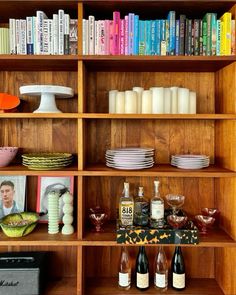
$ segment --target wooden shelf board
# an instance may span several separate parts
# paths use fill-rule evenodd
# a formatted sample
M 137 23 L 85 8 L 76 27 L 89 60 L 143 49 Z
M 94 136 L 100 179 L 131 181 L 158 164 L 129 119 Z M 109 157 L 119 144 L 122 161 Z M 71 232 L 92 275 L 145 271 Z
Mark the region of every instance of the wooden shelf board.
M 88 70 L 95 71 L 109 71 L 113 72 L 118 71 L 125 71 L 129 72 L 138 71 L 147 72 L 199 72 L 214 72 L 236 61 L 236 56 L 224 56 L 220 57 L 214 56 L 83 56 L 82 58 Z
M 104 227 L 104 232 L 98 233 L 94 233 L 89 227 L 86 231 L 83 240 L 83 245 L 94 246 L 119 246 L 123 245 L 116 242 L 116 221 L 107 223 Z M 236 242 L 223 230 L 219 228 L 216 228 L 209 231 L 207 235 L 200 235 L 200 243 L 197 245 L 183 245 L 189 247 L 236 247 Z M 132 244 L 126 246 L 136 246 L 138 245 Z M 150 244 L 146 246 L 154 246 L 156 245 Z
M 12 165 L 5 167 L 1 167 L 0 170 L 0 174 L 3 175 L 27 175 L 31 176 L 50 175 L 65 176 L 78 175 L 78 168 L 75 164 L 72 166 L 68 167 L 64 169 L 56 170 L 31 170 L 26 167 L 22 165 Z
M 64 294 L 76 295 L 78 294 L 76 288 L 76 277 L 65 277 L 55 280 L 50 280 L 43 294 L 48 295 L 66 295 Z
M 77 239 L 77 233 L 75 233 L 71 235 L 65 235 L 61 234 L 61 232 L 57 234 L 48 234 L 47 229 L 47 224 L 38 223 L 36 227 L 33 232 L 26 236 L 18 238 L 10 238 L 5 235 L 1 230 L 0 235 L 0 246 L 54 246 L 77 246 L 79 243 Z
M 23 118 L 30 119 L 40 119 L 44 118 L 61 119 L 65 118 L 66 119 L 76 119 L 78 118 L 78 114 L 76 113 L 22 113 L 18 112 L 20 113 L 0 113 L 0 119 L 3 118 L 7 118 L 11 119 L 20 118 L 25 119 Z
M 204 119 L 205 120 L 235 120 L 236 118 L 236 114 L 117 114 L 97 113 L 82 113 L 84 114 L 79 114 L 79 117 L 86 119 L 140 119 L 170 119 L 177 120 L 181 119 L 200 120 Z
M 220 167 L 216 165 L 211 165 L 207 168 L 195 170 L 181 169 L 172 166 L 167 164 L 158 164 L 153 167 L 148 169 L 138 170 L 120 170 L 107 167 L 105 164 L 97 164 L 95 165 L 90 165 L 86 167 L 82 172 L 83 175 L 88 176 L 148 176 L 171 177 L 236 177 L 236 172 Z
M 86 284 L 85 295 L 96 295 L 111 294 L 115 295 L 130 294 L 134 295 L 144 293 L 135 288 L 134 282 L 130 290 L 123 291 L 119 289 L 117 284 L 118 280 L 117 278 L 113 278 L 111 277 L 107 278 L 91 277 L 93 278 L 88 278 Z M 217 283 L 214 279 L 207 279 L 187 279 L 186 284 L 186 289 L 180 292 L 181 294 L 188 295 L 222 295 L 224 294 Z M 153 279 L 150 282 L 151 287 L 145 291 L 145 294 L 157 294 L 157 290 L 153 287 Z M 175 291 L 170 286 L 165 294 L 179 294 L 179 291 Z
M 77 71 L 78 63 L 78 57 L 75 55 L 0 55 L 0 66 L 1 70 L 16 71 L 30 71 L 28 70 L 35 71 L 54 71 L 58 70 L 63 71 Z

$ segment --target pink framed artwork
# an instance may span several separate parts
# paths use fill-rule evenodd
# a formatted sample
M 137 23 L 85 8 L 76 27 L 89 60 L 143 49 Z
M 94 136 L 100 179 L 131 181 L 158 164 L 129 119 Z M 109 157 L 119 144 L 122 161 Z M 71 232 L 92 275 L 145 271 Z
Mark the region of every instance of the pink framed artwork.
M 48 193 L 52 191 L 55 191 L 59 193 L 59 213 L 60 221 L 62 220 L 63 214 L 62 207 L 63 209 L 63 201 L 61 197 L 66 191 L 69 191 L 73 196 L 74 188 L 74 177 L 72 176 L 38 176 L 37 197 L 37 201 L 36 210 L 40 215 L 40 221 L 43 222 L 47 222 L 48 220 Z

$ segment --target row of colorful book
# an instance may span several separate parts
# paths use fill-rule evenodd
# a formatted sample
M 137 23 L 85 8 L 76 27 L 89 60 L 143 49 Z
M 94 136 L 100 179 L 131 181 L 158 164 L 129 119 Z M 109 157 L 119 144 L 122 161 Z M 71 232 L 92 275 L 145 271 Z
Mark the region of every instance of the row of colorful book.
M 235 54 L 235 23 L 230 12 L 226 12 L 218 19 L 216 13 L 206 13 L 202 19 L 191 19 L 182 13 L 177 20 L 176 11 L 168 11 L 167 19 L 145 20 L 141 20 L 139 16 L 133 13 L 129 13 L 122 19 L 119 11 L 113 11 L 113 20 L 95 20 L 95 16 L 91 15 L 87 19 L 83 19 L 83 55 L 98 55 L 208 55 L 206 56 L 219 55 L 217 56 Z
M 9 42 L 9 54 L 50 54 L 52 55 L 77 54 L 78 32 L 78 23 L 77 19 L 71 19 L 69 14 L 65 13 L 63 9 L 59 9 L 57 14 L 53 14 L 53 19 L 48 19 L 47 15 L 42 11 L 37 11 L 35 16 L 26 17 L 26 19 L 17 19 L 9 18 L 9 38 L 4 42 Z

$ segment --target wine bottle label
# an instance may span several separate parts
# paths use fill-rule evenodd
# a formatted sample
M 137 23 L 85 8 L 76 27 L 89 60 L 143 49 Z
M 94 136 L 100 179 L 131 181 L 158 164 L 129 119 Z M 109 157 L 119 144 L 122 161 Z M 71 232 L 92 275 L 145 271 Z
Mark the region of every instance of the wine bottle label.
M 148 288 L 149 286 L 149 273 L 143 274 L 137 272 L 137 278 L 136 280 L 138 289 L 139 288 Z
M 164 204 L 162 203 L 156 202 L 152 202 L 151 205 L 151 218 L 154 219 L 160 219 L 164 218 Z
M 127 273 L 123 273 L 119 272 L 119 286 L 124 287 L 128 287 L 130 284 L 129 274 Z
M 166 281 L 167 283 L 166 279 L 166 275 L 164 274 L 155 273 L 155 282 L 154 282 L 156 286 L 156 287 L 161 288 L 165 288 L 166 286 Z
M 181 289 L 185 288 L 185 273 L 183 274 L 177 274 L 173 272 L 173 287 L 179 289 Z
M 134 208 L 133 202 L 128 201 L 128 202 L 123 201 L 120 206 L 120 218 L 121 224 L 126 226 L 127 225 L 133 225 L 133 206 Z

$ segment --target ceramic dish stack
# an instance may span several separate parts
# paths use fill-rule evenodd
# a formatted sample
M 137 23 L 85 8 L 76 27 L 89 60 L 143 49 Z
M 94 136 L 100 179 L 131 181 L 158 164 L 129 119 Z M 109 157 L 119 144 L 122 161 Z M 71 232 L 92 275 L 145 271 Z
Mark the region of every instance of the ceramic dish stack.
M 171 158 L 171 165 L 175 166 L 182 169 L 199 169 L 203 168 L 208 167 L 210 163 L 210 159 L 209 156 L 203 155 L 183 154 L 185 155 L 172 155 Z
M 24 154 L 22 155 L 23 161 L 23 165 L 28 167 L 29 169 L 36 170 L 54 170 L 61 169 L 71 164 L 73 160 L 73 158 L 72 154 L 68 153 L 31 153 L 29 154 Z
M 105 155 L 106 159 L 106 165 L 109 167 L 118 169 L 131 170 L 136 170 L 140 169 L 151 168 L 154 164 L 154 149 L 152 148 L 119 148 L 115 149 L 107 150 Z

